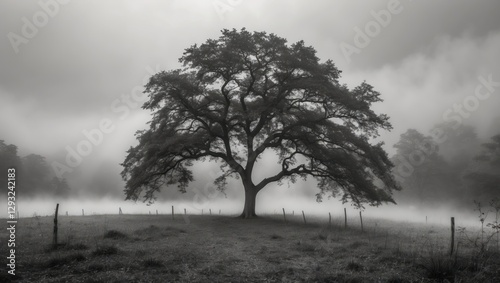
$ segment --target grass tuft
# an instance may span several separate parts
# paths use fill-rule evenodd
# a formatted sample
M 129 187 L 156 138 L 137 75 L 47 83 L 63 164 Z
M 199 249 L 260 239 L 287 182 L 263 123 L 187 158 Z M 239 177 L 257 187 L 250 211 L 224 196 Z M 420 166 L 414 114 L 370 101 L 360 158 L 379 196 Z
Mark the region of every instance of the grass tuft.
M 427 272 L 427 276 L 429 279 L 433 279 L 441 281 L 446 281 L 453 282 L 457 271 L 457 264 L 455 260 L 451 257 L 439 254 L 431 254 L 423 265 Z
M 104 271 L 106 269 L 104 264 L 100 263 L 94 263 L 90 264 L 87 268 L 88 271 L 92 271 L 97 272 Z
M 305 252 L 315 252 L 316 250 L 316 245 L 312 244 L 308 242 L 304 242 L 300 241 L 296 244 L 298 245 L 297 249 L 300 251 Z
M 356 249 L 363 246 L 367 246 L 369 244 L 363 241 L 355 241 L 351 243 L 349 245 L 350 250 L 351 249 Z
M 139 234 L 143 234 L 145 233 L 150 234 L 158 232 L 161 230 L 158 226 L 154 225 L 151 225 L 145 228 L 135 230 L 134 233 Z
M 92 255 L 97 256 L 105 256 L 117 254 L 119 250 L 118 249 L 116 246 L 112 245 L 104 245 L 102 246 L 98 246 L 92 253 Z
M 81 253 L 75 253 L 69 255 L 63 256 L 59 256 L 59 255 L 48 260 L 47 264 L 46 262 L 46 267 L 51 268 L 58 267 L 75 262 L 80 262 L 85 260 L 87 258 Z
M 328 241 L 329 237 L 329 233 L 327 229 L 321 229 L 318 233 L 311 238 L 313 240 L 317 240 Z
M 145 267 L 156 268 L 163 267 L 164 265 L 163 261 L 156 259 L 152 258 L 148 258 L 142 261 L 142 265 Z
M 346 269 L 352 271 L 362 271 L 363 269 L 363 265 L 360 264 L 356 262 L 351 260 L 351 261 L 347 263 L 349 264 L 347 264 Z
M 117 239 L 115 240 L 121 239 L 125 239 L 129 237 L 125 234 L 119 231 L 115 230 L 109 230 L 104 234 L 104 238 L 109 239 Z
M 187 231 L 186 230 L 174 227 L 169 227 L 171 226 L 165 228 L 166 231 L 181 233 L 187 233 Z
M 279 240 L 283 239 L 283 237 L 275 233 L 274 233 L 269 237 L 274 240 Z

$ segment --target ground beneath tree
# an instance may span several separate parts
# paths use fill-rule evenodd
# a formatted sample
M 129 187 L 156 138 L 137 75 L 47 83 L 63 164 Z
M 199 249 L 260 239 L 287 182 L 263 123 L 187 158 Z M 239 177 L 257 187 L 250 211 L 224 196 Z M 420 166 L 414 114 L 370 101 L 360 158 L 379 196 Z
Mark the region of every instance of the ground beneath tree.
M 445 256 L 448 230 L 444 227 L 435 227 L 366 220 L 365 233 L 358 230 L 316 223 L 305 225 L 297 218 L 286 224 L 277 216 L 260 217 L 255 219 L 244 219 L 220 216 L 176 216 L 175 221 L 169 216 L 120 215 L 112 216 L 59 217 L 59 238 L 61 243 L 56 250 L 50 247 L 52 239 L 52 219 L 48 217 L 37 217 L 21 219 L 17 226 L 16 279 L 20 282 L 429 282 L 458 279 L 464 282 L 500 282 L 500 265 L 498 254 L 487 261 L 488 268 L 474 271 L 466 266 L 446 269 L 450 257 Z M 13 278 L 4 272 L 0 277 L 1 283 Z M 2 255 L 7 254 L 6 245 L 1 246 Z M 1 235 L 4 240 L 7 234 L 2 230 Z M 435 272 L 438 265 L 444 265 Z

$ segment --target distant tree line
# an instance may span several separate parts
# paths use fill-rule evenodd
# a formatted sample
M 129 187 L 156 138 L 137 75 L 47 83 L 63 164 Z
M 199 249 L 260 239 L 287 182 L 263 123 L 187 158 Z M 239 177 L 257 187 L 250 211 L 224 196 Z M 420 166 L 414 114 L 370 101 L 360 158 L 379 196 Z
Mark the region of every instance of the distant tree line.
M 473 205 L 473 199 L 485 203 L 494 198 L 500 196 L 500 131 L 489 139 L 484 141 L 479 138 L 474 127 L 465 125 L 456 125 L 444 123 L 436 125 L 427 136 L 414 129 L 409 129 L 401 135 L 400 139 L 394 146 L 397 152 L 390 158 L 394 164 L 393 173 L 396 179 L 402 185 L 403 190 L 396 193 L 395 198 L 397 203 L 425 204 L 438 206 L 444 203 L 459 205 Z M 7 172 L 7 168 L 15 167 L 17 172 L 16 186 L 18 193 L 24 197 L 34 197 L 45 196 L 68 197 L 71 191 L 66 179 L 56 178 L 43 156 L 35 154 L 30 154 L 23 157 L 18 156 L 18 146 L 0 141 L 0 172 Z M 0 173 L 0 188 L 4 189 L 7 185 L 7 174 Z
M 396 201 L 417 204 L 439 205 L 445 203 L 460 205 L 473 205 L 473 200 L 486 202 L 500 195 L 500 132 L 487 141 L 480 141 L 473 126 L 459 125 L 451 123 L 444 123 L 434 126 L 429 135 L 425 135 L 414 129 L 410 129 L 401 135 L 400 139 L 394 146 L 397 151 L 391 159 L 395 166 L 393 173 L 404 189 L 395 196 Z
M 24 198 L 44 196 L 68 197 L 70 193 L 70 188 L 65 178 L 56 177 L 47 163 L 45 157 L 37 154 L 31 154 L 21 157 L 18 154 L 18 146 L 11 144 L 6 144 L 4 140 L 0 140 L 0 187 L 4 190 L 7 186 L 7 168 L 16 168 L 16 189 L 17 195 Z

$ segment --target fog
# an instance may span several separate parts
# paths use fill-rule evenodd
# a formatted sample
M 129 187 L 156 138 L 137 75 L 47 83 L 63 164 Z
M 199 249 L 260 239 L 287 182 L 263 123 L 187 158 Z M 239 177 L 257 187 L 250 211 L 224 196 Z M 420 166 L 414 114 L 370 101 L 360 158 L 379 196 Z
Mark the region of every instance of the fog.
M 85 216 L 98 215 L 118 215 L 120 207 L 124 214 L 139 214 L 155 216 L 157 211 L 159 215 L 171 216 L 171 207 L 174 206 L 175 217 L 182 217 L 189 224 L 189 215 L 209 215 L 211 209 L 213 215 L 219 215 L 219 209 L 222 216 L 236 217 L 240 214 L 243 206 L 243 200 L 231 200 L 219 197 L 201 203 L 198 198 L 190 201 L 158 201 L 151 205 L 146 205 L 141 202 L 126 202 L 110 198 L 96 199 L 61 200 L 51 199 L 22 200 L 17 202 L 20 218 L 39 216 L 54 216 L 55 205 L 59 203 L 59 215 L 65 216 L 67 211 L 69 216 L 81 216 L 83 208 Z M 340 226 L 344 226 L 344 207 L 348 216 L 348 226 L 359 227 L 359 210 L 333 199 L 318 203 L 311 199 L 306 199 L 299 197 L 282 197 L 276 201 L 276 197 L 280 195 L 280 191 L 271 189 L 264 192 L 258 197 L 256 208 L 260 215 L 274 216 L 278 219 L 282 219 L 282 208 L 286 210 L 287 220 L 302 221 L 302 211 L 304 211 L 307 221 L 313 223 L 328 223 L 329 212 L 332 216 L 332 224 Z M 457 226 L 477 228 L 481 226 L 475 212 L 447 206 L 436 208 L 430 208 L 402 205 L 388 205 L 377 207 L 366 207 L 362 212 L 365 227 L 378 227 L 390 226 L 380 220 L 389 220 L 401 222 L 442 226 L 449 226 L 450 217 L 455 217 Z M 493 221 L 492 214 L 486 220 Z M 186 208 L 187 217 L 183 215 Z
M 169 213 L 173 204 L 180 214 L 185 207 L 189 213 L 201 214 L 201 209 L 232 216 L 240 213 L 243 206 L 243 188 L 240 180 L 231 180 L 225 194 L 216 191 L 212 183 L 219 173 L 219 165 L 206 162 L 194 165 L 195 179 L 185 195 L 174 186 L 164 189 L 154 204 L 125 201 L 124 183 L 120 175 L 127 148 L 137 144 L 134 133 L 149 126 L 150 113 L 140 108 L 147 98 L 141 93 L 148 78 L 159 71 L 179 68 L 178 59 L 186 47 L 220 36 L 220 29 L 245 27 L 250 31 L 265 31 L 286 38 L 291 43 L 302 40 L 316 49 L 321 60 L 331 59 L 342 72 L 341 82 L 353 87 L 366 80 L 381 94 L 384 102 L 374 105 L 375 112 L 389 115 L 394 130 L 384 132 L 373 142 L 382 141 L 389 156 L 396 156 L 398 151 L 394 146 L 408 129 L 414 129 L 425 136 L 432 136 L 433 129 L 447 123 L 454 123 L 444 142 L 434 140 L 439 146 L 438 154 L 449 164 L 449 171 L 429 185 L 440 189 L 444 193 L 425 198 L 417 194 L 418 186 L 406 177 L 403 192 L 394 194 L 397 205 L 389 204 L 378 207 L 366 207 L 365 215 L 396 220 L 423 222 L 426 215 L 431 223 L 446 224 L 452 215 L 469 224 L 476 223 L 472 200 L 476 198 L 490 199 L 500 195 L 498 189 L 475 194 L 469 183 L 448 177 L 452 174 L 465 176 L 480 166 L 473 160 L 482 150 L 481 145 L 500 133 L 500 33 L 499 2 L 494 0 L 475 3 L 448 0 L 439 2 L 397 1 L 399 9 L 359 51 L 348 55 L 341 46 L 355 45 L 358 28 L 362 30 L 376 19 L 373 15 L 387 9 L 389 1 L 316 1 L 312 4 L 304 1 L 140 1 L 73 1 L 48 8 L 39 3 L 9 0 L 0 2 L 0 91 L 0 139 L 7 145 L 15 145 L 20 159 L 32 154 L 43 156 L 50 171 L 45 186 L 25 175 L 17 176 L 28 188 L 17 193 L 18 208 L 22 217 L 53 214 L 55 203 L 61 203 L 61 212 L 79 216 L 84 208 L 86 214 L 116 214 L 120 206 L 125 213 Z M 313 178 L 293 184 L 273 185 L 259 192 L 256 209 L 259 214 L 280 214 L 282 208 L 296 214 L 303 210 L 309 215 L 325 216 L 329 212 L 340 218 L 345 206 L 352 217 L 358 213 L 350 204 L 326 198 L 320 203 L 316 202 L 317 187 Z M 277 168 L 271 152 L 259 161 L 254 177 L 261 180 Z M 51 197 L 52 177 L 65 178 L 69 188 L 63 196 Z M 73 153 L 83 141 L 90 145 L 85 156 L 75 157 Z M 45 24 L 36 24 L 36 15 L 52 8 Z M 471 129 L 468 141 L 457 134 L 460 129 Z M 457 186 L 461 188 L 459 193 L 453 193 Z M 420 194 L 431 194 L 424 190 Z

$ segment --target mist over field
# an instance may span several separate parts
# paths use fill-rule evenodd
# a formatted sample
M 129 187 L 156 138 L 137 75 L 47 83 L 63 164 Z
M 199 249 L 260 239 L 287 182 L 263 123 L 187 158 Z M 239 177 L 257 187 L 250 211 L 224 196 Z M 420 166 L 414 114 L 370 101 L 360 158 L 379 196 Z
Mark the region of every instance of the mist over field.
M 223 199 L 218 199 L 203 203 L 192 201 L 160 201 L 148 207 L 142 203 L 125 202 L 121 200 L 111 199 L 58 200 L 41 198 L 34 200 L 22 200 L 18 202 L 20 217 L 47 216 L 53 215 L 56 203 L 60 203 L 59 211 L 60 215 L 65 216 L 67 211 L 69 216 L 81 216 L 83 208 L 85 216 L 118 214 L 120 207 L 124 214 L 139 214 L 155 216 L 157 210 L 159 215 L 171 216 L 171 206 L 174 206 L 175 214 L 183 215 L 184 207 L 189 215 L 209 215 L 210 208 L 213 215 L 219 215 L 219 209 L 222 215 L 233 217 L 241 213 L 243 199 L 236 201 L 231 201 Z M 458 226 L 476 229 L 480 227 L 480 223 L 475 212 L 449 206 L 435 207 L 419 207 L 408 205 L 390 205 L 380 207 L 368 207 L 362 212 L 364 216 L 364 224 L 370 227 L 378 225 L 381 219 L 413 223 L 426 223 L 441 226 L 449 226 L 450 217 L 456 217 Z M 282 207 L 290 218 L 292 214 L 298 217 L 302 217 L 301 211 L 305 212 L 307 218 L 316 223 L 327 223 L 329 213 L 331 213 L 333 222 L 338 225 L 343 225 L 344 217 L 344 207 L 347 207 L 348 222 L 350 226 L 359 227 L 359 210 L 332 199 L 319 204 L 313 200 L 300 198 L 281 198 L 277 202 L 274 198 L 280 193 L 268 191 L 259 196 L 256 210 L 262 215 L 269 215 L 282 216 Z

